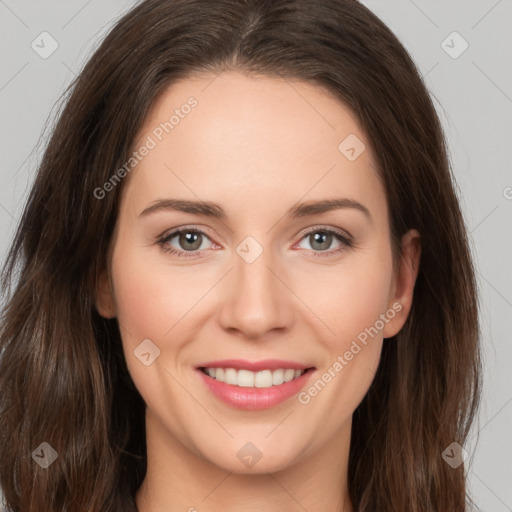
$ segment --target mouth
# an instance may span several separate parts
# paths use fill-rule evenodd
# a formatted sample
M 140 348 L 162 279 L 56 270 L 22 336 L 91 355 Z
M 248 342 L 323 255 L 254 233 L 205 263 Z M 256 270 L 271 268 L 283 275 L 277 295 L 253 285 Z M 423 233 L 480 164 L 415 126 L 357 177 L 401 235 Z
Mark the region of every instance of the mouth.
M 299 369 L 287 368 L 271 369 L 267 369 L 255 372 L 250 370 L 232 368 L 210 367 L 199 367 L 199 370 L 209 377 L 219 382 L 239 387 L 254 388 L 268 388 L 281 385 L 299 378 L 307 372 L 314 368 Z
M 316 368 L 289 362 L 273 360 L 269 360 L 256 363 L 238 360 L 212 362 L 196 367 L 196 371 L 207 390 L 224 403 L 238 409 L 253 410 L 259 410 L 272 407 L 285 401 L 298 393 L 306 384 L 314 373 Z

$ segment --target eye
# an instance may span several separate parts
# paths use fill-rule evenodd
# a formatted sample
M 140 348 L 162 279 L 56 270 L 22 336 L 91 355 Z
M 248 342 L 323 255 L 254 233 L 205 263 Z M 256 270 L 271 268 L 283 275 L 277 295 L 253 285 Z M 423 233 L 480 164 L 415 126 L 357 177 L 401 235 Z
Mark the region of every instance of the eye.
M 307 242 L 312 250 L 314 256 L 327 256 L 345 251 L 352 247 L 353 243 L 350 237 L 346 233 L 339 229 L 331 228 L 316 227 L 303 234 L 301 241 Z M 338 245 L 332 250 L 328 250 L 332 247 L 333 243 Z M 297 246 L 303 248 L 299 243 Z
M 200 253 L 205 249 L 212 248 L 220 248 L 220 246 L 214 244 L 204 232 L 197 228 L 188 227 L 184 227 L 175 230 L 161 237 L 157 242 L 165 252 L 181 257 L 200 257 Z M 331 227 L 315 227 L 302 234 L 301 242 L 294 247 L 305 248 L 300 244 L 304 241 L 309 243 L 313 256 L 328 256 L 342 252 L 347 250 L 353 246 L 352 238 L 343 231 L 339 229 Z M 330 250 L 333 244 L 338 244 L 334 249 Z
M 172 232 L 163 236 L 163 237 L 157 241 L 164 251 L 178 256 L 179 257 L 192 257 L 197 256 L 197 252 L 212 246 L 214 244 L 205 233 L 198 229 L 185 227 L 175 230 Z

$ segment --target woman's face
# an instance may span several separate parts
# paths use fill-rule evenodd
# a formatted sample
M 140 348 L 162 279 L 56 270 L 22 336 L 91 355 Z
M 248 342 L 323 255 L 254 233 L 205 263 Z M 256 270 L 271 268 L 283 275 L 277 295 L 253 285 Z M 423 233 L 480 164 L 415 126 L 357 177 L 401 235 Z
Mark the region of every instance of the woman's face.
M 191 454 L 233 472 L 267 472 L 282 469 L 322 451 L 334 440 L 349 437 L 352 414 L 367 392 L 378 366 L 383 338 L 394 335 L 401 328 L 409 310 L 415 272 L 409 264 L 394 274 L 385 190 L 379 179 L 369 141 L 348 109 L 321 89 L 310 84 L 267 78 L 249 78 L 234 72 L 184 80 L 172 86 L 156 101 L 134 146 L 136 153 L 124 186 L 114 239 L 109 290 L 104 277 L 97 307 L 102 315 L 118 317 L 127 365 L 134 382 L 148 406 L 147 419 L 163 446 Z M 208 366 L 219 381 L 202 372 Z M 340 201 L 326 208 L 325 201 Z

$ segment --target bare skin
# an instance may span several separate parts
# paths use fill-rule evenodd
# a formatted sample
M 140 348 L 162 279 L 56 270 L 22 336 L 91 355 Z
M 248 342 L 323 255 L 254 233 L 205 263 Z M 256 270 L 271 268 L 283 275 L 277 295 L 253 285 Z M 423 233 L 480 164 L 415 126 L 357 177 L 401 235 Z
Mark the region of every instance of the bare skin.
M 404 235 L 402 256 L 397 269 L 393 267 L 386 196 L 369 142 L 352 114 L 342 103 L 312 84 L 228 72 L 189 78 L 171 86 L 154 104 L 135 145 L 137 149 L 151 136 L 157 143 L 125 179 L 109 272 L 101 277 L 97 305 L 101 314 L 119 320 L 128 369 L 146 404 L 148 472 L 136 498 L 139 512 L 209 512 L 258 511 L 275 512 L 354 511 L 347 492 L 347 470 L 353 412 L 364 397 L 374 377 L 383 344 L 402 328 L 410 309 L 420 255 L 420 239 L 415 229 Z M 196 368 L 201 362 L 235 358 L 256 361 L 270 358 L 296 361 L 315 368 L 302 394 L 263 410 L 244 410 L 223 403 L 206 388 Z M 164 208 L 141 214 L 157 202 L 168 198 L 217 203 L 225 212 L 225 219 Z M 345 197 L 368 210 L 348 206 L 300 217 L 288 217 L 285 212 L 298 204 Z M 198 104 L 158 141 L 154 130 L 193 95 Z M 157 243 L 179 226 L 201 231 L 197 249 L 189 251 L 179 235 Z M 146 367 L 133 352 L 147 338 L 161 351 L 159 357 Z M 352 162 L 338 145 L 351 133 L 367 146 Z M 262 456 L 250 467 L 237 454 L 250 441 Z M 261 248 L 261 254 L 249 264 L 236 250 L 250 236 L 249 254 Z M 379 329 L 356 353 L 353 342 L 371 326 Z M 315 394 L 307 390 L 331 369 L 330 381 Z M 329 233 L 319 244 L 313 235 L 331 229 L 341 232 L 350 245 Z M 343 359 L 342 370 L 332 370 L 340 355 Z M 182 256 L 169 253 L 165 248 L 181 252 Z

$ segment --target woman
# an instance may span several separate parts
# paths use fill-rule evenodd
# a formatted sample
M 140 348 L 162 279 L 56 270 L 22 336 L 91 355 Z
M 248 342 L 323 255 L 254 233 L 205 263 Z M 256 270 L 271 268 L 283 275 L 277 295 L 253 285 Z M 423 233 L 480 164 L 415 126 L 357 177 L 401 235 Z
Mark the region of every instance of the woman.
M 464 511 L 468 505 L 462 448 L 478 406 L 480 378 L 476 287 L 464 223 L 457 200 L 440 123 L 417 69 L 395 36 L 366 7 L 348 0 L 218 1 L 146 0 L 122 17 L 76 79 L 44 155 L 4 270 L 4 289 L 8 294 L 1 334 L 0 479 L 8 511 L 194 511 L 266 510 L 399 511 Z

